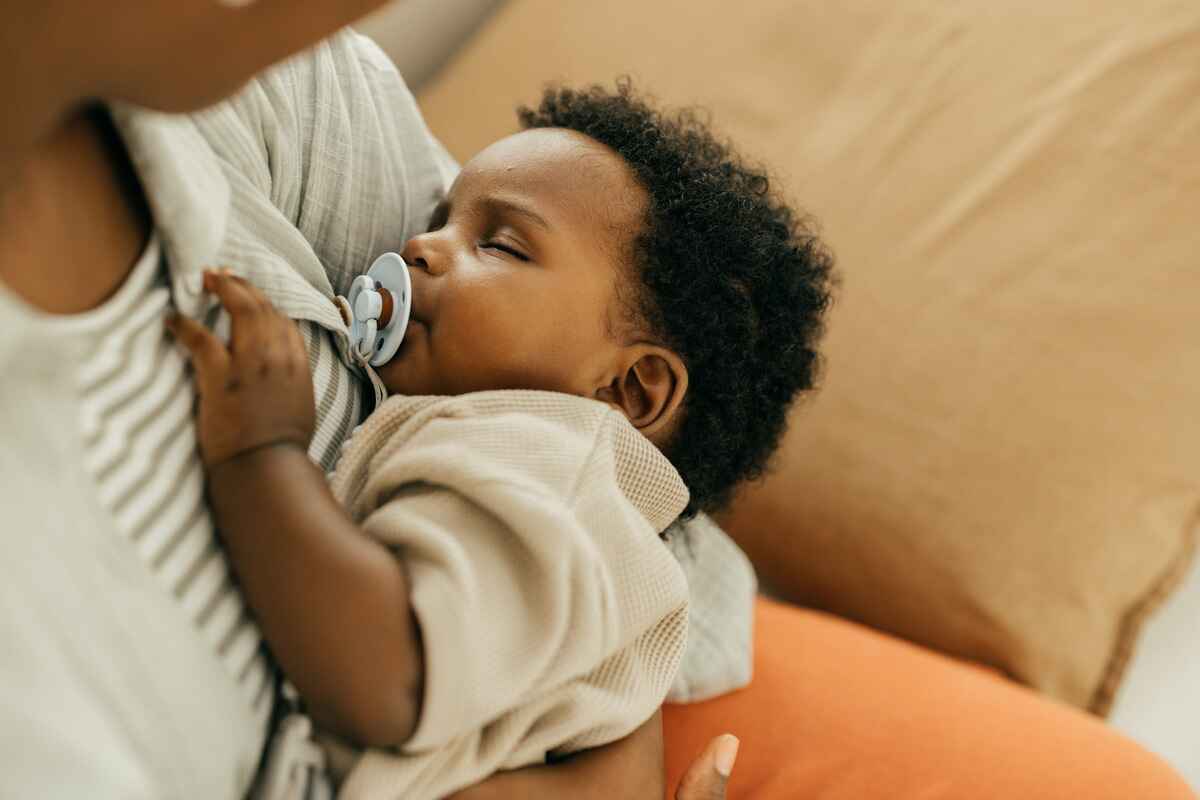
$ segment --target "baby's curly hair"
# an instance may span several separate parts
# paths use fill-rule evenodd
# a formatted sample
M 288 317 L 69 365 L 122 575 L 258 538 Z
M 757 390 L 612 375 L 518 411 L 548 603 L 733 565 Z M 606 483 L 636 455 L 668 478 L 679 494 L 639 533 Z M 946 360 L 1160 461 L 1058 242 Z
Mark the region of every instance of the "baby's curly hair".
M 697 111 L 686 109 L 670 113 L 653 108 L 624 78 L 617 82 L 615 92 L 598 85 L 580 89 L 550 86 L 536 109 L 523 106 L 516 111 L 523 128 L 562 128 L 576 131 L 616 151 L 630 167 L 649 197 L 642 229 L 632 238 L 633 268 L 640 278 L 630 310 L 687 364 L 689 383 L 681 420 L 666 452 L 692 493 L 685 517 L 725 506 L 740 483 L 761 477 L 786 425 L 789 407 L 800 394 L 814 388 L 820 362 L 817 346 L 831 299 L 833 259 L 811 226 L 780 198 L 763 170 L 745 164 L 728 143 L 717 139 Z

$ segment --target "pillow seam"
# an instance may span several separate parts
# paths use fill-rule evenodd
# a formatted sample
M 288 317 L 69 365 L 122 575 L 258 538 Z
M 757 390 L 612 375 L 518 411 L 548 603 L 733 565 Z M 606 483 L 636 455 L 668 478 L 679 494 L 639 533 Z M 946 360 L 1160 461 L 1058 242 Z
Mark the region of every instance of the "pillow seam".
M 1147 620 L 1179 586 L 1188 573 L 1200 547 L 1200 504 L 1196 505 L 1184 526 L 1181 547 L 1160 578 L 1156 580 L 1147 593 L 1126 612 L 1118 627 L 1117 637 L 1103 674 L 1087 706 L 1090 712 L 1104 718 L 1110 713 L 1118 689 L 1131 660 L 1143 626 Z

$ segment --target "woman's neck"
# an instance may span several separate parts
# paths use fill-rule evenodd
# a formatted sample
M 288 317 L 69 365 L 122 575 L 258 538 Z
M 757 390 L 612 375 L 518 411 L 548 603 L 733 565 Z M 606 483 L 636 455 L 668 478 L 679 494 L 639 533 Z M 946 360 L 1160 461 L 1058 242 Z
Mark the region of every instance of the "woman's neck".
M 35 137 L 22 156 L 0 164 L 0 274 L 0 281 L 33 306 L 52 313 L 77 313 L 98 306 L 118 288 L 139 256 L 152 226 L 146 201 L 126 152 L 104 108 L 96 105 L 78 107 L 42 137 Z

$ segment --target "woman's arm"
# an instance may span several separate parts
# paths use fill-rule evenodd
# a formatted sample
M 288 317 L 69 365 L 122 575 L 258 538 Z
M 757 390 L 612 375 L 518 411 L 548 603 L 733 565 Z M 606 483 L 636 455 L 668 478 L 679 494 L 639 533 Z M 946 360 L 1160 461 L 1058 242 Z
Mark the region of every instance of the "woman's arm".
M 424 668 L 419 628 L 409 602 L 409 586 L 402 566 L 388 550 L 359 530 L 332 495 L 322 474 L 305 452 L 314 427 L 313 393 L 305 348 L 295 324 L 278 313 L 254 287 L 230 273 L 205 274 L 205 288 L 215 293 L 231 315 L 232 333 L 228 348 L 200 324 L 184 317 L 174 317 L 169 326 L 191 355 L 199 393 L 198 438 L 208 477 L 208 490 L 216 522 L 246 596 L 280 665 L 308 703 L 314 717 L 332 730 L 366 746 L 400 745 L 412 735 L 419 717 Z
M 625 738 L 604 746 L 579 753 L 553 765 L 538 766 L 497 774 L 478 784 L 455 794 L 447 800 L 523 800 L 535 798 L 568 798 L 572 800 L 612 800 L 616 798 L 637 798 L 641 800 L 661 800 L 665 793 L 661 712 L 656 712 L 647 722 Z M 676 800 L 724 800 L 726 783 L 736 758 L 738 740 L 727 734 L 715 738 L 693 763 L 681 781 L 675 796 Z

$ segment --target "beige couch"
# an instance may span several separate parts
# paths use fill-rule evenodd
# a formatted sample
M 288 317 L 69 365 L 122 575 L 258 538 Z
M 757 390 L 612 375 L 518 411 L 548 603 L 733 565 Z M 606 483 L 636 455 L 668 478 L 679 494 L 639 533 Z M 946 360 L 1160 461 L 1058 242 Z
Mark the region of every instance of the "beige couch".
M 961 657 L 989 664 L 1053 697 L 1102 714 L 1169 759 L 1200 788 L 1200 751 L 1190 730 L 1200 715 L 1200 571 L 1190 567 L 1200 517 L 1200 84 L 1200 5 L 1156 0 L 1140 6 L 1104 1 L 937 4 L 760 0 L 733 6 L 714 0 L 588 3 L 512 0 L 470 34 L 492 2 L 419 3 L 387 9 L 373 28 L 407 74 L 422 80 L 410 41 L 432 17 L 466 43 L 420 92 L 431 127 L 460 159 L 514 129 L 513 105 L 534 100 L 546 80 L 607 81 L 626 72 L 670 105 L 701 103 L 747 153 L 768 163 L 796 202 L 817 216 L 839 257 L 845 285 L 831 321 L 825 389 L 797 412 L 773 476 L 742 495 L 725 519 L 773 591 Z

